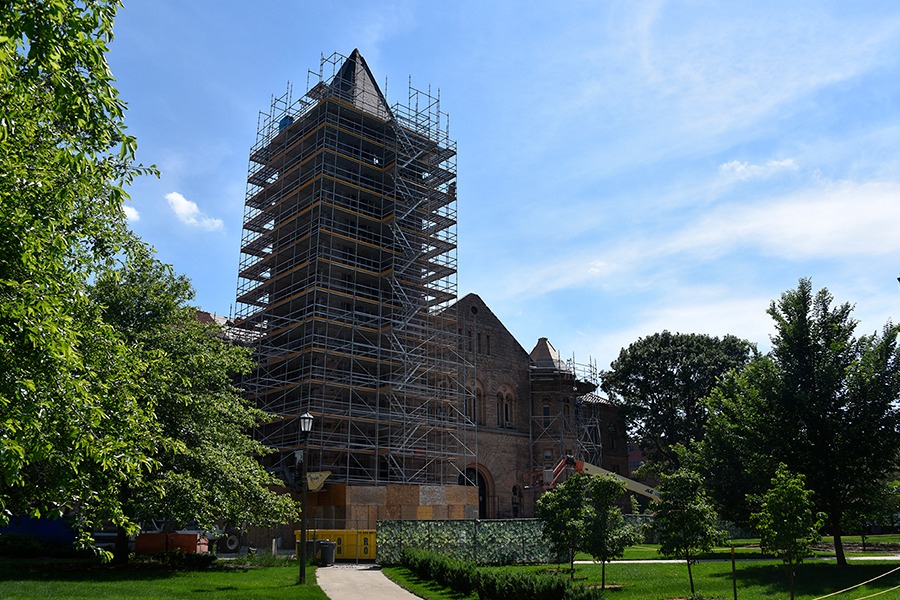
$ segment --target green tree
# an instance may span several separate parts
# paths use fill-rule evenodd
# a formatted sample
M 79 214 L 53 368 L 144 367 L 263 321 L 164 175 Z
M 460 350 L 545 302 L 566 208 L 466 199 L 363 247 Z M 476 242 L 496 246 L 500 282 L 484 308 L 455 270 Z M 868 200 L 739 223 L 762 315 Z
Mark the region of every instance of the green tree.
M 709 399 L 711 414 L 703 447 L 707 482 L 724 515 L 744 523 L 749 513 L 743 494 L 762 495 L 779 462 L 784 462 L 791 471 L 805 474 L 808 487 L 815 491 L 816 509 L 827 514 L 839 564 L 846 564 L 841 538 L 846 516 L 858 511 L 859 503 L 871 499 L 882 482 L 895 471 L 900 453 L 900 413 L 895 403 L 900 395 L 900 350 L 897 345 L 898 327 L 888 323 L 880 333 L 854 338 L 856 323 L 850 316 L 853 307 L 845 303 L 832 308 L 832 297 L 825 288 L 814 294 L 809 279 L 801 279 L 797 289 L 786 292 L 768 310 L 776 324 L 771 353 L 754 361 L 743 373 L 730 377 Z
M 794 600 L 794 578 L 795 566 L 801 562 L 803 558 L 809 555 L 811 546 L 821 539 L 819 531 L 823 524 L 824 515 L 815 513 L 812 498 L 813 492 L 805 488 L 805 479 L 803 475 L 792 475 L 782 462 L 778 467 L 770 488 L 763 497 L 760 511 L 752 515 L 751 521 L 760 533 L 760 546 L 762 550 L 774 553 L 782 559 L 788 574 L 790 584 L 791 600 Z
M 747 364 L 753 347 L 747 342 L 731 335 L 721 338 L 700 334 L 685 334 L 663 331 L 638 340 L 622 350 L 610 369 L 601 373 L 602 388 L 612 400 L 621 404 L 623 417 L 628 425 L 629 437 L 637 443 L 652 462 L 658 463 L 663 471 L 673 471 L 681 465 L 673 447 L 679 443 L 689 446 L 702 439 L 708 414 L 706 408 L 701 402 L 716 386 L 722 376 L 729 371 Z
M 661 554 L 685 559 L 687 564 L 692 596 L 695 595 L 691 566 L 697 559 L 697 554 L 708 551 L 721 540 L 723 533 L 716 527 L 717 519 L 715 511 L 702 488 L 702 480 L 697 473 L 683 468 L 672 474 L 663 476 L 658 487 L 660 498 L 654 505 L 657 513 L 652 526 L 659 536 Z
M 574 557 L 576 552 L 582 545 L 585 534 L 585 493 L 590 477 L 579 473 L 575 473 L 552 490 L 544 493 L 537 501 L 538 516 L 543 523 L 543 537 L 550 542 L 559 556 L 565 555 L 568 559 L 572 576 L 574 579 Z
M 860 534 L 864 553 L 866 549 L 867 539 L 873 528 L 893 525 L 896 521 L 896 517 L 900 512 L 900 482 L 896 481 L 884 482 L 871 490 L 871 496 L 864 498 L 859 498 L 852 509 L 845 514 L 846 531 Z
M 586 512 L 585 519 L 585 533 L 581 548 L 601 563 L 601 589 L 605 589 L 605 564 L 623 555 L 625 549 L 639 541 L 639 533 L 636 529 L 625 524 L 623 515 L 615 503 L 626 491 L 625 483 L 620 479 L 611 475 L 603 476 L 595 475 L 590 477 L 587 488 L 589 493 L 585 503 Z
M 117 1 L 92 0 L 74 1 L 9 0 L 0 4 L 0 474 L 0 524 L 11 514 L 51 516 L 78 509 L 81 543 L 90 543 L 88 532 L 98 517 L 129 525 L 115 490 L 122 481 L 139 478 L 151 464 L 146 452 L 152 443 L 152 408 L 136 404 L 131 372 L 142 367 L 104 324 L 84 293 L 89 279 L 132 243 L 120 205 L 127 197 L 122 187 L 145 169 L 133 166 L 135 139 L 124 134 L 124 105 L 113 85 L 105 57 L 112 34 Z
M 217 523 L 268 525 L 296 520 L 297 508 L 289 496 L 273 493 L 267 486 L 280 483 L 264 471 L 257 458 L 268 450 L 246 433 L 266 419 L 267 415 L 246 403 L 231 376 L 250 370 L 249 350 L 229 342 L 220 327 L 197 321 L 195 308 L 189 305 L 195 294 L 188 278 L 173 275 L 171 268 L 147 256 L 136 258 L 121 269 L 104 273 L 90 290 L 90 297 L 103 307 L 104 318 L 146 367 L 140 374 L 140 405 L 155 408 L 157 428 L 151 455 L 153 466 L 137 482 L 122 482 L 118 494 L 133 521 L 163 516 L 177 523 L 195 522 L 209 529 Z M 125 528 L 120 529 L 116 560 L 127 560 L 127 541 Z

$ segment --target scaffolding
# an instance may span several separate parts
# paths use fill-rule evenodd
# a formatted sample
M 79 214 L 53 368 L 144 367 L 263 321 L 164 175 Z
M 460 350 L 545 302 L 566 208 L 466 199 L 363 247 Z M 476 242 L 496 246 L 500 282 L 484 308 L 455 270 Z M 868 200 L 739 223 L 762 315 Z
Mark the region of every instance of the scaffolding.
M 408 103 L 389 107 L 362 56 L 355 50 L 349 58 L 336 53 L 321 60 L 319 73 L 309 72 L 306 94 L 294 100 L 290 84 L 284 96 L 273 97 L 270 112 L 260 114 L 256 144 L 251 148 L 237 290 L 235 324 L 242 338 L 255 349 L 256 369 L 242 381 L 245 393 L 273 418 L 256 430 L 257 439 L 277 451 L 267 459 L 271 468 L 291 467 L 300 444 L 297 416 L 309 411 L 318 419 L 307 443 L 310 470 L 332 471 L 329 480 L 360 484 L 394 483 L 456 485 L 461 465 L 471 456 L 466 440 L 464 398 L 453 311 L 445 311 L 457 298 L 456 177 L 456 143 L 450 139 L 447 115 L 440 110 L 440 97 L 409 87 Z
M 604 400 L 593 392 L 600 386 L 596 362 L 578 363 L 573 357 L 564 361 L 557 357 L 551 361 L 540 361 L 531 365 L 529 373 L 532 393 L 539 399 L 534 404 L 529 428 L 532 460 L 532 472 L 537 472 L 546 467 L 547 463 L 542 453 L 552 447 L 555 451 L 552 461 L 557 461 L 563 456 L 572 455 L 577 459 L 599 466 L 603 464 L 602 423 L 598 407 Z

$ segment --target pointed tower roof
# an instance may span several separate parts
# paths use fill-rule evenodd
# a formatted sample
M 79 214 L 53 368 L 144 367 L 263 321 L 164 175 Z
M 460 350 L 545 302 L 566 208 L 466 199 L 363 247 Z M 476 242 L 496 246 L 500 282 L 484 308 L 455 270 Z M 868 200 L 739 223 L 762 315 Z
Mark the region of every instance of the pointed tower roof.
M 341 67 L 330 84 L 331 92 L 336 96 L 352 104 L 359 109 L 383 120 L 389 120 L 393 118 L 389 106 L 359 50 L 355 49 Z
M 538 341 L 536 345 L 529 355 L 537 368 L 547 368 L 561 370 L 567 370 L 566 364 L 546 337 L 541 337 Z

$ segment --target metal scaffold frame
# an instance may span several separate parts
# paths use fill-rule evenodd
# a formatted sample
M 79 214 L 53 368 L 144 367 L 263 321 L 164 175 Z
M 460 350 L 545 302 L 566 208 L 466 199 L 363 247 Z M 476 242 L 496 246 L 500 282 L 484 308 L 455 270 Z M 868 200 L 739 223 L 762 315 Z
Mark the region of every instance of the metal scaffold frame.
M 557 449 L 555 460 L 572 453 L 576 459 L 597 465 L 602 465 L 603 446 L 601 436 L 602 422 L 594 405 L 604 400 L 592 392 L 599 386 L 598 370 L 595 362 L 591 360 L 587 363 L 578 363 L 574 357 L 551 366 L 532 365 L 529 371 L 532 391 L 551 394 L 556 397 L 558 410 L 543 414 L 543 403 L 534 403 L 534 409 L 531 416 L 530 433 L 532 472 L 539 470 L 545 465 L 540 452 L 551 445 Z M 574 420 L 568 413 L 569 409 L 574 411 Z
M 348 58 L 338 54 L 322 59 L 319 73 L 310 72 L 305 95 L 294 100 L 290 85 L 284 96 L 273 97 L 270 112 L 260 114 L 256 144 L 251 149 L 237 290 L 236 336 L 254 348 L 258 367 L 242 381 L 245 392 L 274 417 L 255 432 L 262 442 L 278 451 L 268 459 L 272 468 L 292 466 L 299 443 L 297 417 L 309 410 L 318 420 L 308 443 L 309 469 L 333 472 L 329 480 L 356 483 L 457 484 L 461 458 L 472 456 L 466 441 L 464 401 L 453 311 L 445 311 L 457 298 L 456 143 L 450 139 L 446 115 L 440 111 L 440 98 L 410 87 L 407 104 L 389 107 L 358 51 Z

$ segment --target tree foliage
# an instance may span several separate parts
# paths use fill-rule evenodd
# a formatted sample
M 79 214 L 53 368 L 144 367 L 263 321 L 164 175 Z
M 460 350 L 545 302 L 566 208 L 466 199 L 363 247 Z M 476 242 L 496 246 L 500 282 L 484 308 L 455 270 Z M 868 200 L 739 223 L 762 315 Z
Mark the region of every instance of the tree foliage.
M 806 489 L 804 475 L 792 475 L 782 462 L 778 467 L 770 488 L 763 497 L 760 511 L 751 515 L 751 521 L 760 534 L 760 546 L 763 551 L 772 552 L 781 558 L 786 568 L 790 582 L 791 600 L 794 600 L 794 569 L 810 552 L 811 545 L 820 540 L 819 530 L 822 526 L 824 515 L 815 513 L 812 498 L 813 492 Z
M 900 394 L 900 350 L 897 345 L 898 327 L 888 323 L 880 333 L 854 338 L 856 323 L 850 316 L 852 307 L 847 303 L 832 307 L 832 297 L 825 288 L 814 294 L 809 279 L 801 279 L 797 289 L 786 292 L 768 310 L 776 324 L 771 353 L 754 361 L 744 372 L 733 376 L 710 397 L 711 416 L 703 449 L 708 484 L 725 517 L 746 523 L 750 513 L 745 498 L 747 494 L 762 495 L 781 461 L 793 472 L 805 474 L 808 486 L 815 491 L 816 509 L 828 515 L 839 564 L 846 564 L 841 539 L 845 516 L 858 511 L 859 504 L 871 499 L 882 482 L 895 469 L 900 451 L 900 414 L 895 403 Z
M 78 507 L 83 530 L 89 530 L 92 521 L 102 516 L 120 524 L 128 523 L 114 490 L 123 481 L 138 477 L 151 465 L 147 455 L 153 428 L 152 412 L 136 404 L 129 374 L 141 366 L 102 322 L 97 309 L 84 295 L 88 279 L 133 243 L 122 214 L 123 186 L 145 169 L 133 166 L 135 139 L 124 134 L 124 103 L 113 86 L 105 58 L 118 2 L 99 0 L 42 2 L 31 0 L 12 0 L 0 4 L 0 292 L 0 523 L 12 514 L 55 515 Z
M 621 403 L 623 416 L 628 426 L 630 439 L 636 441 L 651 461 L 658 463 L 665 472 L 675 470 L 681 465 L 673 448 L 678 443 L 688 446 L 702 439 L 708 414 L 706 408 L 701 402 L 716 386 L 722 376 L 732 369 L 743 367 L 748 362 L 752 348 L 749 343 L 730 335 L 720 338 L 708 335 L 672 333 L 664 331 L 638 340 L 622 350 L 618 358 L 611 363 L 611 369 L 601 374 L 602 388 L 612 400 Z
M 259 449 L 241 430 L 261 417 L 240 402 L 227 380 L 227 369 L 246 369 L 247 359 L 185 317 L 186 281 L 173 281 L 175 303 L 166 307 L 164 293 L 148 293 L 144 300 L 163 300 L 162 307 L 115 295 L 108 270 L 129 256 L 146 268 L 140 244 L 128 231 L 121 205 L 128 198 L 124 190 L 134 176 L 155 170 L 133 165 L 137 142 L 124 131 L 124 104 L 114 86 L 106 61 L 118 0 L 10 0 L 0 4 L 0 474 L 0 524 L 12 515 L 57 516 L 69 512 L 76 514 L 81 543 L 90 544 L 92 527 L 104 520 L 133 532 L 139 505 L 149 512 L 244 521 L 261 511 L 283 512 L 288 505 L 267 493 L 261 485 L 269 480 L 251 457 Z M 162 325 L 158 315 L 175 316 L 176 325 Z M 107 310 L 97 301 L 102 289 Z
M 122 269 L 103 274 L 89 292 L 92 299 L 104 307 L 103 316 L 144 366 L 138 400 L 140 407 L 155 410 L 157 430 L 150 456 L 154 465 L 139 481 L 124 483 L 119 492 L 133 520 L 165 517 L 177 523 L 195 522 L 209 529 L 217 523 L 267 525 L 295 520 L 297 508 L 288 496 L 275 494 L 265 486 L 279 483 L 265 472 L 255 458 L 268 450 L 246 433 L 268 416 L 248 404 L 234 385 L 231 376 L 250 370 L 249 350 L 228 342 L 221 327 L 196 320 L 196 309 L 188 304 L 195 294 L 187 278 L 173 275 L 171 268 L 146 256 L 134 259 Z
M 670 475 L 663 475 L 658 488 L 660 498 L 654 505 L 657 513 L 652 526 L 659 536 L 661 554 L 683 558 L 687 564 L 692 596 L 695 594 L 691 565 L 697 561 L 697 554 L 708 551 L 722 538 L 722 533 L 717 527 L 717 515 L 703 489 L 701 477 L 695 472 L 683 468 Z
M 575 473 L 552 490 L 543 494 L 537 501 L 538 516 L 544 524 L 543 535 L 554 547 L 558 555 L 567 557 L 574 577 L 574 555 L 581 546 L 585 535 L 585 507 L 584 498 L 588 483 L 589 477 L 579 473 Z
M 543 535 L 553 546 L 559 556 L 565 555 L 570 563 L 570 572 L 574 578 L 574 557 L 577 550 L 586 552 L 602 562 L 602 586 L 605 587 L 605 563 L 622 555 L 626 547 L 638 542 L 639 534 L 637 529 L 626 525 L 620 510 L 614 502 L 626 492 L 624 481 L 613 476 L 587 475 L 575 473 L 563 482 L 541 496 L 537 502 L 538 516 L 543 523 Z
M 611 475 L 603 476 L 595 475 L 590 477 L 588 484 L 588 496 L 585 501 L 585 532 L 581 549 L 588 553 L 596 560 L 601 562 L 601 588 L 605 590 L 605 565 L 613 559 L 621 557 L 627 547 L 640 541 L 637 529 L 626 525 L 621 511 L 614 504 L 626 491 L 625 483 L 620 479 Z

